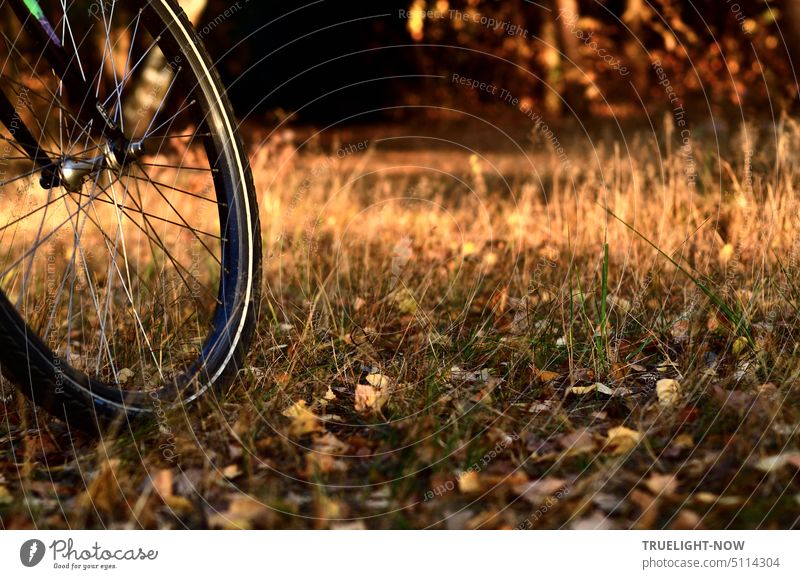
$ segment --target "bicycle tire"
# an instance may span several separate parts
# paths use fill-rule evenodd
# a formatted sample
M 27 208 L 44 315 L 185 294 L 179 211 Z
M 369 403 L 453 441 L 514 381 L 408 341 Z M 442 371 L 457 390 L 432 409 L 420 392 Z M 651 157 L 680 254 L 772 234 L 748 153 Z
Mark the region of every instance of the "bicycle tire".
M 52 351 L 48 345 L 30 326 L 6 294 L 0 291 L 0 370 L 21 388 L 22 392 L 38 407 L 82 430 L 98 431 L 115 422 L 135 422 L 152 417 L 168 408 L 193 403 L 210 390 L 220 391 L 229 386 L 244 363 L 255 329 L 261 282 L 261 236 L 256 194 L 251 171 L 225 90 L 209 56 L 184 13 L 175 0 L 130 1 L 138 8 L 149 26 L 162 27 L 160 41 L 183 54 L 196 82 L 195 93 L 206 113 L 205 123 L 218 154 L 217 165 L 222 168 L 213 179 L 223 189 L 228 201 L 224 223 L 225 239 L 219 285 L 220 302 L 213 315 L 213 323 L 199 359 L 187 372 L 152 389 L 121 389 L 118 384 L 103 382 L 72 366 L 68 361 Z

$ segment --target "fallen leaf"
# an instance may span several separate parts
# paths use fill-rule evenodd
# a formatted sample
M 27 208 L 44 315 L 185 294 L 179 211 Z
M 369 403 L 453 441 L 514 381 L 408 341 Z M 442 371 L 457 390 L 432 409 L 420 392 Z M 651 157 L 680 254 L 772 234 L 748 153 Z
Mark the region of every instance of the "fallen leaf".
M 626 378 L 630 370 L 631 369 L 627 366 L 617 362 L 612 365 L 612 371 L 611 369 L 612 376 L 616 381 L 620 382 Z
M 477 371 L 469 371 L 463 370 L 457 366 L 453 366 L 450 371 L 450 376 L 452 381 L 475 382 L 486 382 L 490 376 L 488 368 Z
M 267 507 L 251 497 L 242 496 L 238 496 L 230 502 L 227 510 L 221 513 L 216 513 L 209 517 L 209 526 L 213 528 L 219 528 L 229 530 L 263 528 L 268 528 L 274 517 L 272 511 Z
M 345 454 L 349 448 L 349 444 L 342 441 L 333 434 L 331 433 L 326 433 L 323 435 L 314 437 L 314 449 L 318 452 L 339 455 Z
M 560 437 L 558 442 L 561 447 L 570 454 L 577 454 L 594 450 L 596 444 L 590 432 L 585 429 L 577 429 Z
M 493 398 L 492 394 L 496 388 L 501 384 L 501 380 L 494 378 L 490 378 L 486 383 L 471 399 L 474 403 L 480 403 L 489 406 L 493 403 Z
M 671 379 L 660 379 L 656 385 L 656 391 L 659 401 L 663 405 L 675 405 L 678 401 L 680 397 L 681 385 L 677 380 Z
M 242 472 L 238 465 L 232 464 L 224 468 L 222 472 L 223 476 L 228 479 L 232 480 L 236 478 L 242 474 Z
M 628 428 L 624 426 L 620 426 L 609 429 L 605 448 L 615 455 L 625 454 L 635 448 L 642 438 L 642 433 Z
M 528 412 L 536 414 L 545 412 L 550 414 L 553 410 L 553 400 L 545 400 L 541 402 L 537 401 L 532 403 L 528 409 Z
M 542 382 L 549 382 L 559 378 L 560 374 L 556 372 L 549 371 L 543 370 L 535 370 L 535 378 Z
M 306 453 L 306 461 L 305 474 L 308 478 L 321 474 L 326 474 L 334 472 L 347 472 L 347 463 L 330 454 L 316 451 L 311 451 Z
M 121 384 L 125 384 L 128 380 L 134 376 L 133 371 L 128 368 L 122 368 L 117 374 L 117 381 Z
M 289 435 L 297 437 L 314 432 L 319 432 L 323 430 L 318 417 L 307 408 L 307 404 L 305 400 L 301 400 L 282 411 L 282 415 L 292 420 L 289 429 Z
M 357 385 L 355 392 L 355 409 L 359 412 L 364 412 L 375 406 L 377 399 L 377 393 L 376 389 L 368 385 Z
M 466 494 L 479 492 L 481 488 L 479 477 L 479 474 L 475 471 L 462 472 L 458 477 L 458 481 L 459 491 Z
M 597 384 L 593 384 L 589 386 L 576 386 L 570 387 L 567 393 L 568 395 L 572 394 L 577 395 L 583 395 L 591 393 L 597 389 Z
M 616 391 L 612 388 L 602 383 L 596 383 L 595 386 L 598 392 L 609 396 L 613 396 L 614 395 Z
M 747 351 L 749 347 L 749 342 L 747 338 L 743 337 L 738 337 L 734 342 L 732 346 L 732 353 L 738 357 Z
M 754 466 L 763 472 L 770 473 L 774 472 L 788 465 L 800 470 L 800 453 L 796 452 L 788 452 L 776 455 L 764 457 L 756 461 Z
M 520 484 L 513 486 L 513 491 L 532 504 L 538 506 L 548 498 L 559 499 L 569 491 L 569 484 L 567 480 L 556 478 L 549 477 L 526 483 Z
M 645 482 L 645 486 L 653 493 L 657 495 L 672 496 L 677 489 L 678 484 L 675 474 L 662 474 L 654 473 Z
M 366 376 L 366 381 L 372 386 L 378 389 L 382 389 L 390 387 L 391 381 L 384 375 L 380 373 L 371 373 Z
M 367 385 L 362 384 L 356 385 L 355 394 L 355 409 L 359 412 L 366 412 L 371 410 L 379 413 L 391 396 L 391 381 L 385 376 L 379 373 L 371 373 L 366 377 Z
M 172 496 L 173 482 L 173 475 L 171 469 L 160 469 L 155 475 L 152 480 L 153 487 L 157 494 L 164 500 Z
M 693 494 L 694 499 L 700 502 L 705 504 L 709 504 L 713 503 L 717 501 L 719 497 L 715 494 L 710 492 L 704 491 Z

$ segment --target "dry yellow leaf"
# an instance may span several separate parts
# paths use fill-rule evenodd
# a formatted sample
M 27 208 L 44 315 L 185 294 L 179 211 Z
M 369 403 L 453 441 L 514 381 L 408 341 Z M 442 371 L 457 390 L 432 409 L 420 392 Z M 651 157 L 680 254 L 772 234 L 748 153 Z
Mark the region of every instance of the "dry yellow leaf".
M 390 379 L 380 373 L 371 373 L 366 376 L 366 381 L 372 386 L 379 389 L 387 388 L 391 385 Z
M 641 433 L 623 426 L 619 426 L 614 428 L 609 429 L 607 437 L 606 448 L 613 454 L 624 454 L 632 450 L 641 441 L 642 437 Z
M 127 381 L 134 376 L 134 372 L 128 368 L 124 368 L 119 371 L 117 375 L 117 379 L 118 383 L 123 384 L 127 382 Z
M 460 492 L 465 493 L 475 493 L 480 491 L 481 486 L 478 473 L 475 471 L 467 471 L 460 474 L 458 478 L 458 484 Z
M 0 505 L 4 505 L 9 504 L 13 502 L 13 498 L 11 494 L 5 486 L 0 485 Z
M 569 389 L 568 394 L 583 395 L 593 392 L 597 389 L 597 384 L 593 384 L 589 386 L 574 386 Z
M 355 409 L 359 412 L 364 412 L 374 407 L 377 400 L 377 390 L 373 387 L 369 385 L 357 385 L 355 391 Z
M 300 436 L 314 432 L 319 432 L 323 430 L 318 417 L 308 409 L 306 401 L 300 400 L 282 412 L 283 416 L 290 418 L 292 422 L 289 427 L 289 432 L 290 436 Z
M 738 337 L 734 342 L 732 346 L 732 353 L 737 357 L 741 355 L 746 352 L 749 346 L 749 342 L 747 338 L 743 337 Z
M 365 412 L 371 410 L 379 413 L 389 399 L 391 392 L 391 381 L 385 376 L 379 373 L 370 373 L 366 378 L 367 384 L 360 384 L 356 386 L 355 393 L 355 409 L 359 412 Z
M 238 465 L 232 464 L 224 468 L 222 472 L 224 476 L 228 479 L 232 480 L 236 478 L 242 474 L 242 472 Z
M 560 374 L 556 372 L 549 371 L 543 370 L 539 370 L 535 372 L 535 377 L 542 382 L 549 382 L 559 378 Z
M 677 380 L 671 379 L 660 379 L 656 385 L 656 393 L 661 404 L 666 405 L 673 405 L 677 403 L 680 397 L 681 385 Z
M 693 495 L 695 500 L 705 504 L 710 504 L 715 502 L 720 498 L 716 494 L 709 492 L 705 491 L 701 491 Z

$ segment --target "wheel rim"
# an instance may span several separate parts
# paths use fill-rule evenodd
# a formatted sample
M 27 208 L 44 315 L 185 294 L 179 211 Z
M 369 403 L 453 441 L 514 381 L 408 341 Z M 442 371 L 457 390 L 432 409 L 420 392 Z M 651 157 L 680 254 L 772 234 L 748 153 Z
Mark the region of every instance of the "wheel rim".
M 186 57 L 163 31 L 155 28 L 145 11 L 127 16 L 108 14 L 86 28 L 85 39 L 101 25 L 105 50 L 93 78 L 100 101 L 106 104 L 132 142 L 143 144 L 144 152 L 135 159 L 109 161 L 108 143 L 78 122 L 68 106 L 78 98 L 65 94 L 59 82 L 34 68 L 27 75 L 14 63 L 21 50 L 10 38 L 4 38 L 3 68 L 0 87 L 14 87 L 21 118 L 31 117 L 43 149 L 58 155 L 61 184 L 53 189 L 35 188 L 36 174 L 18 158 L 18 180 L 0 179 L 4 191 L 23 182 L 25 199 L 38 197 L 39 203 L 0 222 L 0 242 L 4 243 L 0 263 L 0 286 L 29 328 L 38 335 L 57 363 L 65 362 L 69 369 L 57 368 L 94 393 L 112 399 L 144 404 L 151 393 L 157 397 L 190 396 L 207 380 L 207 360 L 234 346 L 227 333 L 236 302 L 240 227 L 231 206 L 237 202 L 223 165 L 218 141 L 204 124 L 208 108 L 184 65 Z M 137 67 L 154 55 L 167 65 L 169 82 L 146 109 L 138 109 L 139 120 L 134 126 L 128 109 Z M 85 24 L 61 18 L 53 28 L 63 32 L 65 46 L 69 45 L 68 30 L 74 35 Z M 74 64 L 90 72 L 92 65 L 76 57 Z M 67 175 L 78 170 L 80 186 Z M 53 2 L 52 13 L 57 15 L 59 2 Z M 84 45 L 74 42 L 76 56 Z

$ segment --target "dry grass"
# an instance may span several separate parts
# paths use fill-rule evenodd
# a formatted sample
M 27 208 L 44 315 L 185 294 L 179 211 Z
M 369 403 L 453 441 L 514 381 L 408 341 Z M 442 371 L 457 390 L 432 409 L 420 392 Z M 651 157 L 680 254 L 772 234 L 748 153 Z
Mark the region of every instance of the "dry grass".
M 481 154 L 439 141 L 376 139 L 376 132 L 342 133 L 332 142 L 285 133 L 261 142 L 256 134 L 251 158 L 261 199 L 265 262 L 265 291 L 260 328 L 250 364 L 230 393 L 156 427 L 97 443 L 52 422 L 43 432 L 26 431 L 32 410 L 20 399 L 7 401 L 0 433 L 0 519 L 4 527 L 120 526 L 125 527 L 504 527 L 785 528 L 798 526 L 798 451 L 797 264 L 800 172 L 792 153 L 800 148 L 800 126 L 787 118 L 771 131 L 747 127 L 719 138 L 697 136 L 690 159 L 663 134 L 569 143 L 570 168 L 543 146 Z M 678 379 L 675 396 L 657 395 L 657 380 Z M 697 167 L 696 186 L 687 184 L 686 166 Z

